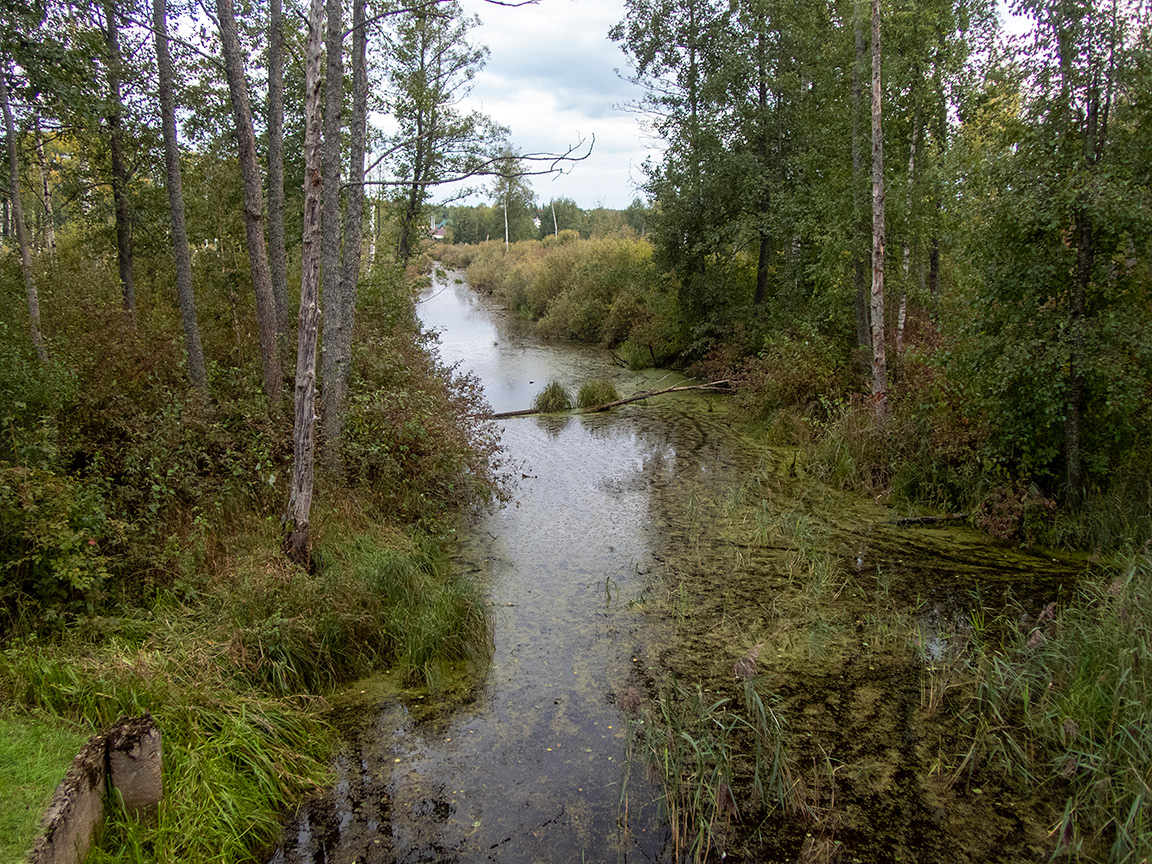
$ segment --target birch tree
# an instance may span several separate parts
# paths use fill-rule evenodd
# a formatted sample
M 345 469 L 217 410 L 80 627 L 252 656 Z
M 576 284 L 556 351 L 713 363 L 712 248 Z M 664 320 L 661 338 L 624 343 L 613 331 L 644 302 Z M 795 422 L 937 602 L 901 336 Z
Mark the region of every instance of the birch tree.
M 885 254 L 885 200 L 882 117 L 881 42 L 881 17 L 879 0 L 872 0 L 871 11 L 872 109 L 872 273 L 871 300 L 872 368 L 872 390 L 877 421 L 882 423 L 886 420 L 888 387 L 885 343 L 884 282 Z

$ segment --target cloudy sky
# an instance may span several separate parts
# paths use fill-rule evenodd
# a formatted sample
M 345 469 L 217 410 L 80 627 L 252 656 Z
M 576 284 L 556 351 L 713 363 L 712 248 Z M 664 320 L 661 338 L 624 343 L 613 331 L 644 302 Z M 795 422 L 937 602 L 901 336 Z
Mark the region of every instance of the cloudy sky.
M 485 69 L 478 75 L 468 105 L 477 108 L 511 129 L 512 143 L 523 152 L 563 152 L 581 140 L 590 141 L 594 134 L 595 145 L 589 158 L 572 166 L 564 176 L 530 178 L 539 201 L 568 196 L 586 209 L 599 205 L 624 209 L 639 193 L 637 186 L 642 178 L 641 165 L 655 143 L 642 130 L 640 116 L 620 108 L 640 95 L 635 87 L 617 75 L 615 69 L 627 70 L 626 58 L 606 34 L 624 16 L 623 0 L 539 0 L 538 4 L 516 8 L 496 6 L 479 0 L 464 0 L 466 9 L 480 16 L 483 26 L 474 31 L 477 42 L 488 46 L 491 52 Z
M 592 154 L 562 176 L 530 178 L 539 202 L 567 196 L 586 209 L 597 206 L 624 208 L 639 194 L 644 159 L 656 151 L 656 144 L 644 129 L 641 116 L 622 107 L 640 97 L 639 90 L 616 73 L 629 69 L 624 53 L 606 37 L 610 28 L 624 17 L 623 0 L 539 0 L 535 4 L 511 9 L 476 0 L 462 0 L 467 11 L 479 15 L 484 25 L 475 31 L 475 40 L 491 50 L 485 69 L 477 76 L 467 107 L 475 107 L 511 129 L 511 140 L 523 152 L 563 152 L 580 141 L 596 137 Z M 1009 34 L 1027 29 L 1027 22 L 1011 19 L 1000 0 Z

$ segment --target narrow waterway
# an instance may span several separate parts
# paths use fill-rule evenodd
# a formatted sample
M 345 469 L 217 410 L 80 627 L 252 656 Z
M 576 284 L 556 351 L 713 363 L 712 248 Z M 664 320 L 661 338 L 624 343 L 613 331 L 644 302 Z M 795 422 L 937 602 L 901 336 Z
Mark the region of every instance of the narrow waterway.
M 885 528 L 885 510 L 816 486 L 796 488 L 796 468 L 732 428 L 719 397 L 690 393 L 665 396 L 599 415 L 519 417 L 502 421 L 502 443 L 518 477 L 511 504 L 460 526 L 452 551 L 454 566 L 479 580 L 491 605 L 495 644 L 484 681 L 448 710 L 425 711 L 390 700 L 362 702 L 342 723 L 348 733 L 335 790 L 302 810 L 272 862 L 560 862 L 671 861 L 674 843 L 657 810 L 658 791 L 628 752 L 627 719 L 618 706 L 621 693 L 654 695 L 654 684 L 697 669 L 720 692 L 734 665 L 752 646 L 771 645 L 778 673 L 773 682 L 815 732 L 846 741 L 883 776 L 914 777 L 923 767 L 906 718 L 899 750 L 890 747 L 895 728 L 887 710 L 907 718 L 924 697 L 905 660 L 895 665 L 878 659 L 888 644 L 867 627 L 895 633 L 892 613 L 915 629 L 924 659 L 936 661 L 969 620 L 968 592 L 1028 585 L 1042 604 L 1070 577 L 1069 565 L 995 548 L 973 534 Z M 497 308 L 452 275 L 437 277 L 417 306 L 424 325 L 439 331 L 442 357 L 477 375 L 495 412 L 526 408 L 551 378 L 572 388 L 594 378 L 612 378 L 623 395 L 678 382 L 674 373 L 623 371 L 603 349 L 540 340 L 524 322 Z M 857 831 L 863 861 L 899 854 L 923 828 L 930 804 L 911 780 L 885 787 L 866 779 L 858 789 L 861 802 L 884 799 L 886 825 L 878 826 L 867 802 L 841 831 Z M 821 669 L 818 695 L 799 679 Z M 878 705 L 846 715 L 844 704 Z

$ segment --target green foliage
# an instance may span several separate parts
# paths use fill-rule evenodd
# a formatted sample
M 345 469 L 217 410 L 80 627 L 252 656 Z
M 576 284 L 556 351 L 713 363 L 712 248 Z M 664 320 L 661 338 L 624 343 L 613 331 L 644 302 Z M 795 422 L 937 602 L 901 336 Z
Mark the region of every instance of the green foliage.
M 499 454 L 498 433 L 488 419 L 489 411 L 476 378 L 442 366 L 433 356 L 434 336 L 420 330 L 407 289 L 394 273 L 379 271 L 362 285 L 362 307 L 354 349 L 354 376 L 342 451 L 350 483 L 370 491 L 388 517 L 405 521 L 435 520 L 452 507 L 487 501 L 501 493 L 503 464 Z
M 536 395 L 534 402 L 534 407 L 536 411 L 543 413 L 557 412 L 570 410 L 573 406 L 572 397 L 568 389 L 558 381 L 552 380 Z
M 607 379 L 596 379 L 582 384 L 579 389 L 576 401 L 577 406 L 581 408 L 590 408 L 616 401 L 620 399 L 620 395 L 614 383 Z
M 0 609 L 0 620 L 7 629 L 23 618 L 25 624 L 65 613 L 92 611 L 109 574 L 109 563 L 101 548 L 114 545 L 123 528 L 107 518 L 104 497 L 98 485 L 48 471 L 0 462 Z

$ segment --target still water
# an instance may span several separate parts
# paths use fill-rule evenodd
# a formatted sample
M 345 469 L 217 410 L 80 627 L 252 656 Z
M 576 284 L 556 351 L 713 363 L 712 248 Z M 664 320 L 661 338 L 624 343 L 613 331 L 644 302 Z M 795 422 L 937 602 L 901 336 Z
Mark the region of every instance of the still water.
M 629 757 L 625 718 L 617 705 L 622 692 L 652 693 L 654 681 L 701 676 L 720 692 L 730 684 L 732 663 L 761 643 L 775 654 L 775 689 L 789 695 L 787 709 L 807 725 L 798 752 L 818 740 L 878 767 L 854 782 L 840 780 L 841 836 L 854 841 L 863 860 L 890 860 L 917 847 L 910 839 L 936 829 L 928 818 L 938 810 L 911 781 L 882 786 L 871 776 L 914 777 L 925 769 L 909 723 L 923 697 L 907 662 L 882 656 L 884 639 L 863 628 L 893 629 L 875 613 L 899 611 L 930 664 L 969 626 L 970 590 L 980 584 L 989 595 L 1027 583 L 1041 605 L 1068 583 L 1070 565 L 997 547 L 972 532 L 896 528 L 889 512 L 869 501 L 797 480 L 796 458 L 766 449 L 730 423 L 721 397 L 689 393 L 667 395 L 598 415 L 514 417 L 501 421 L 502 442 L 517 478 L 510 505 L 462 523 L 450 551 L 457 570 L 474 575 L 490 602 L 494 649 L 484 679 L 448 709 L 421 710 L 419 700 L 371 699 L 371 690 L 340 717 L 347 745 L 338 763 L 339 782 L 330 794 L 304 808 L 272 862 L 588 862 L 673 860 L 673 848 L 656 806 L 659 794 Z M 479 377 L 495 412 L 524 409 L 551 378 L 574 390 L 590 379 L 611 378 L 623 396 L 680 382 L 675 373 L 624 371 L 602 349 L 540 340 L 524 323 L 474 293 L 454 273 L 436 278 L 417 305 L 423 324 L 439 332 L 442 358 Z M 829 578 L 830 590 L 813 588 L 813 574 Z M 880 705 L 846 714 L 840 705 Z M 779 841 L 790 848 L 806 841 L 799 836 Z M 805 564 L 801 546 L 817 557 Z M 899 727 L 904 745 L 892 748 Z
M 686 474 L 709 476 L 723 460 L 698 420 L 707 397 L 677 394 L 610 413 L 575 417 L 518 417 L 501 421 L 503 445 L 517 476 L 512 503 L 461 527 L 451 555 L 458 570 L 475 573 L 490 599 L 495 645 L 486 678 L 472 698 L 446 716 L 418 722 L 409 710 L 393 702 L 365 711 L 339 764 L 340 781 L 333 796 L 306 809 L 273 860 L 280 862 L 491 861 L 507 862 L 660 860 L 667 836 L 657 819 L 655 797 L 638 769 L 626 765 L 624 724 L 616 702 L 662 635 L 631 603 L 647 589 L 653 568 L 653 541 L 663 522 L 653 510 L 651 495 Z M 535 394 L 552 378 L 574 390 L 591 378 L 611 378 L 623 394 L 678 383 L 682 377 L 662 371 L 631 372 L 614 365 L 608 351 L 573 344 L 543 342 L 522 323 L 449 276 L 437 279 L 417 304 L 424 325 L 439 332 L 442 359 L 478 376 L 495 412 L 531 407 Z M 621 783 L 630 784 L 629 830 L 620 828 Z

